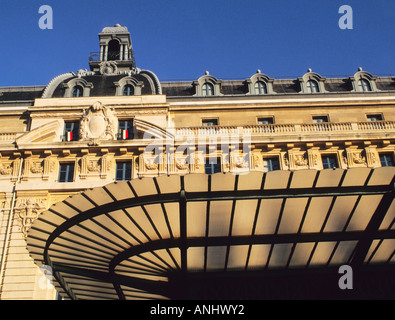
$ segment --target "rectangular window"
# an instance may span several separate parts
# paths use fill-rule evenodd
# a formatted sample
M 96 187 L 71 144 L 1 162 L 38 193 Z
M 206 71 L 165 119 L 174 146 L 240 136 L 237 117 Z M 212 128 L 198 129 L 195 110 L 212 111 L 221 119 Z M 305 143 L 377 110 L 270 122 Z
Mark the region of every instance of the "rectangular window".
M 202 122 L 202 126 L 214 126 L 218 125 L 218 119 L 203 119 Z
M 116 181 L 120 181 L 131 180 L 131 162 L 117 162 L 116 165 Z
M 216 173 L 221 172 L 221 163 L 219 158 L 215 159 L 212 159 L 206 160 L 205 167 L 205 173 L 208 174 L 212 174 Z
M 325 169 L 336 168 L 338 167 L 337 162 L 337 157 L 334 155 L 324 155 L 320 158 L 322 158 L 323 168 Z
M 61 183 L 68 182 L 73 182 L 74 178 L 74 163 L 61 163 L 59 169 L 59 173 L 58 182 L 63 182 Z
M 79 122 L 65 122 L 64 128 L 63 141 L 78 141 L 79 139 Z
M 268 124 L 273 124 L 274 122 L 273 118 L 271 117 L 262 117 L 264 118 L 259 118 L 258 117 L 257 122 L 259 125 Z
M 313 116 L 312 119 L 313 119 L 313 123 L 322 123 L 329 122 L 328 117 L 326 116 Z
M 275 157 L 271 158 L 264 158 L 263 160 L 264 168 L 264 172 L 274 171 L 276 170 L 280 170 L 279 160 L 278 157 Z
M 394 166 L 393 157 L 389 154 L 380 154 L 379 156 L 380 158 L 381 166 L 384 167 L 390 166 Z
M 119 120 L 118 123 L 118 140 L 124 140 L 133 139 L 133 120 Z
M 368 121 L 379 121 L 383 120 L 383 118 L 381 114 L 369 114 L 371 115 L 366 115 Z

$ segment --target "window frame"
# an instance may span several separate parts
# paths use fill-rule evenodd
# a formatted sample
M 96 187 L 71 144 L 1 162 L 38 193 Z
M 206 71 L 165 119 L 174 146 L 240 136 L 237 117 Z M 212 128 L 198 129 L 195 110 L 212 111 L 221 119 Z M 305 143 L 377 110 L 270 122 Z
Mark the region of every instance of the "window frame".
M 261 80 L 257 80 L 254 84 L 254 94 L 257 95 L 263 95 L 268 93 L 267 83 Z
M 320 93 L 320 87 L 318 81 L 317 81 L 314 79 L 308 79 L 306 83 L 306 86 L 308 93 Z M 311 85 L 314 84 L 314 86 Z M 314 92 L 313 90 L 314 87 Z
M 207 127 L 218 126 L 219 124 L 219 118 L 205 118 L 201 119 L 202 128 L 203 127 Z M 209 125 L 208 122 L 211 121 L 216 124 Z M 206 126 L 205 124 L 206 122 Z
M 337 154 L 333 154 L 333 153 L 331 154 L 321 154 L 321 160 L 323 169 L 334 169 L 339 168 L 339 160 Z M 333 159 L 334 161 L 334 165 L 336 166 L 330 166 L 333 164 L 327 161 L 324 162 L 324 158 L 329 159 Z
M 313 115 L 312 118 L 313 123 L 326 123 L 330 122 L 329 120 L 329 116 L 327 115 Z M 325 121 L 318 121 L 316 120 L 320 120 L 321 119 Z
M 115 180 L 116 181 L 128 181 L 132 179 L 132 161 L 130 160 L 118 160 L 120 161 L 116 161 Z M 120 180 L 118 177 L 118 173 L 120 172 L 122 173 L 122 177 Z M 123 165 L 122 166 L 121 170 L 119 169 L 119 165 Z M 129 167 L 125 167 L 126 164 Z
M 274 117 L 272 116 L 267 116 L 269 117 L 264 116 L 262 117 L 257 117 L 257 124 L 260 125 L 268 125 L 276 123 L 274 121 Z M 260 121 L 267 121 L 265 120 L 269 120 L 268 122 L 270 123 L 260 123 Z
M 66 137 L 67 132 L 72 132 L 72 140 L 71 140 L 67 142 L 74 141 L 78 141 L 79 139 L 79 129 L 80 125 L 79 121 L 64 121 L 64 127 L 62 141 L 67 141 L 67 135 Z M 68 124 L 72 124 L 73 126 L 73 127 L 71 131 L 67 130 L 67 126 Z
M 134 139 L 134 119 L 119 119 L 118 122 L 118 129 L 117 140 L 130 140 Z M 128 137 L 125 139 L 122 138 L 122 131 L 120 130 L 128 130 Z M 121 128 L 121 122 L 128 123 L 130 123 L 130 128 L 129 130 L 127 125 L 125 128 Z
M 57 183 L 69 183 L 74 182 L 75 178 L 75 162 L 60 162 L 59 165 L 59 171 Z M 65 180 L 61 179 L 62 173 L 62 168 L 63 168 L 66 167 Z M 70 171 L 69 167 L 72 167 L 72 171 Z M 70 180 L 71 177 L 71 182 Z
M 207 157 L 205 162 L 204 165 L 204 170 L 205 174 L 213 174 L 222 172 L 222 168 L 221 161 L 220 157 L 212 158 Z M 210 172 L 207 171 L 208 167 L 210 170 Z M 215 161 L 215 162 L 213 161 L 214 159 Z
M 71 97 L 76 98 L 83 97 L 84 95 L 84 90 L 83 86 L 79 85 L 81 84 L 77 84 L 75 85 L 74 85 L 71 91 Z M 75 95 L 76 90 L 77 92 L 81 92 L 79 93 L 81 94 Z
M 368 113 L 367 115 L 366 113 L 366 117 L 367 121 L 375 122 L 378 121 L 384 121 L 384 118 L 382 113 Z M 369 117 L 376 117 L 381 118 L 377 120 L 373 120 Z
M 381 166 L 382 167 L 389 167 L 394 166 L 394 156 L 392 154 L 385 152 L 381 152 L 383 153 L 379 153 L 379 158 Z M 389 157 L 390 161 L 391 164 L 389 165 L 383 165 L 383 162 L 382 157 Z M 387 159 L 384 161 L 387 162 Z
M 266 173 L 273 171 L 276 171 L 281 170 L 280 157 L 275 155 L 271 156 L 264 156 L 263 159 L 263 171 Z M 275 160 L 278 168 L 273 168 L 273 166 L 272 161 Z M 266 165 L 266 163 L 270 163 L 270 166 Z M 270 169 L 267 169 L 268 168 Z

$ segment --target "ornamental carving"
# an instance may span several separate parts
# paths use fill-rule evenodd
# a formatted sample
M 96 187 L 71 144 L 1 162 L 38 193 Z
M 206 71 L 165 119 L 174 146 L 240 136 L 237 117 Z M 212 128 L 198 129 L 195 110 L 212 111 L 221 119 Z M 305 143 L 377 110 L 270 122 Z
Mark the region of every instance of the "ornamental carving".
M 105 75 L 109 75 L 118 74 L 118 69 L 117 65 L 115 61 L 105 61 L 101 63 L 100 62 L 99 68 L 100 66 L 100 74 Z
M 100 102 L 95 102 L 89 109 L 85 110 L 82 117 L 80 121 L 80 140 L 91 140 L 95 141 L 100 140 L 116 140 L 116 124 L 117 120 L 114 115 L 114 111 L 109 108 L 105 106 Z
M 307 166 L 308 163 L 307 159 L 305 159 L 303 155 L 294 155 L 294 162 L 296 166 Z
M 146 169 L 149 170 L 154 170 L 158 169 L 158 165 L 155 160 L 155 158 L 143 158 L 144 160 L 144 164 Z
M 45 205 L 44 200 L 38 200 L 30 198 L 28 199 L 19 200 L 16 206 L 17 217 L 21 224 L 20 228 L 23 235 L 25 238 L 27 235 L 27 233 L 33 223 L 38 217 L 42 211 L 46 209 Z
M 12 167 L 10 165 L 6 165 L 0 164 L 0 175 L 10 175 L 12 172 Z
M 175 161 L 176 167 L 180 170 L 185 170 L 189 169 L 189 164 L 187 160 L 187 158 L 176 158 Z
M 43 172 L 42 162 L 41 161 L 39 162 L 31 162 L 30 167 L 30 172 L 34 174 L 39 174 Z

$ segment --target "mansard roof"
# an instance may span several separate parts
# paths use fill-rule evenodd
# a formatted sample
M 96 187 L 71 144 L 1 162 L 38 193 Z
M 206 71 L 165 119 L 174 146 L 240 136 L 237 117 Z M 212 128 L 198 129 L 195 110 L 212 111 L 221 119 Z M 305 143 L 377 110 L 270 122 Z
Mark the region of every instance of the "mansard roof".
M 141 83 L 141 95 L 150 95 L 161 94 L 165 95 L 169 98 L 186 97 L 196 97 L 196 80 L 172 81 L 165 81 L 161 82 L 153 71 L 136 69 L 129 72 L 123 71 L 114 72 L 107 74 L 102 74 L 99 72 L 80 70 L 76 73 L 71 72 L 59 75 L 50 81 L 48 85 L 44 86 L 14 87 L 0 87 L 0 104 L 26 104 L 33 103 L 34 99 L 41 98 L 60 98 L 65 97 L 65 88 L 70 81 L 78 79 L 85 83 L 89 83 L 90 87 L 90 91 L 89 96 L 116 96 L 116 83 L 122 83 L 122 79 L 128 78 L 135 82 Z M 353 82 L 356 79 L 352 76 L 346 76 L 342 77 L 328 77 L 324 78 L 323 83 L 325 90 L 323 94 L 355 92 Z M 233 80 L 224 80 L 217 78 L 221 83 L 221 97 L 244 96 L 249 94 L 248 80 L 252 78 L 247 79 Z M 272 79 L 273 92 L 269 96 L 280 94 L 299 94 L 301 90 L 299 78 L 291 78 L 287 79 Z M 395 92 L 395 77 L 386 76 L 382 77 L 374 77 L 375 88 L 375 92 Z

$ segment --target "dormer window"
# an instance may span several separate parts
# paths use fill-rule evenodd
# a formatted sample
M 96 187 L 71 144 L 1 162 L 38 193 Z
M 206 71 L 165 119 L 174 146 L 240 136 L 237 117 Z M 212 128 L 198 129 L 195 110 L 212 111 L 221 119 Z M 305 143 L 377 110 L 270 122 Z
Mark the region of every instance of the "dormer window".
M 379 91 L 377 90 L 376 81 L 377 77 L 367 72 L 362 70 L 362 68 L 358 68 L 358 72 L 354 74 L 355 75 L 349 78 L 351 82 L 353 87 L 353 91 L 360 92 L 368 92 Z
M 314 80 L 310 80 L 307 82 L 307 86 L 308 92 L 312 93 L 316 93 L 320 92 L 318 83 L 316 83 L 318 82 Z
M 135 77 L 131 76 L 127 76 L 114 83 L 115 88 L 116 86 L 116 93 L 114 93 L 118 96 L 128 96 L 141 95 L 142 93 L 142 89 L 144 86 L 143 82 L 136 79 Z
M 313 73 L 311 69 L 308 69 L 306 74 L 302 75 L 304 76 L 298 79 L 300 85 L 301 91 L 299 92 L 304 93 L 325 93 L 326 91 L 325 86 L 325 82 L 326 78 L 314 72 Z
M 269 77 L 266 75 L 261 73 L 261 70 L 258 69 L 256 73 L 248 79 L 246 79 L 246 82 L 248 86 L 248 90 L 247 94 L 256 95 L 272 94 L 274 93 L 273 88 L 273 83 L 274 79 Z
M 202 96 L 213 96 L 214 94 L 214 86 L 210 83 L 205 83 L 204 85 L 203 83 L 202 90 Z
M 83 95 L 83 88 L 80 86 L 78 85 L 74 87 L 72 91 L 72 97 L 82 97 Z
M 193 95 L 196 96 L 204 97 L 211 96 L 221 96 L 221 87 L 222 81 L 221 81 L 210 75 L 208 71 L 207 72 L 206 70 L 205 75 L 202 76 L 197 80 L 193 82 L 193 86 L 195 87 L 196 93 Z
M 65 89 L 65 97 L 86 97 L 90 96 L 90 92 L 93 87 L 93 84 L 89 82 L 82 78 L 77 77 L 63 84 L 63 86 Z
M 254 90 L 256 95 L 267 94 L 267 88 L 266 84 L 262 81 L 257 81 L 254 86 Z
M 123 96 L 130 96 L 134 95 L 134 88 L 133 86 L 128 84 L 129 85 L 125 85 L 123 88 Z

